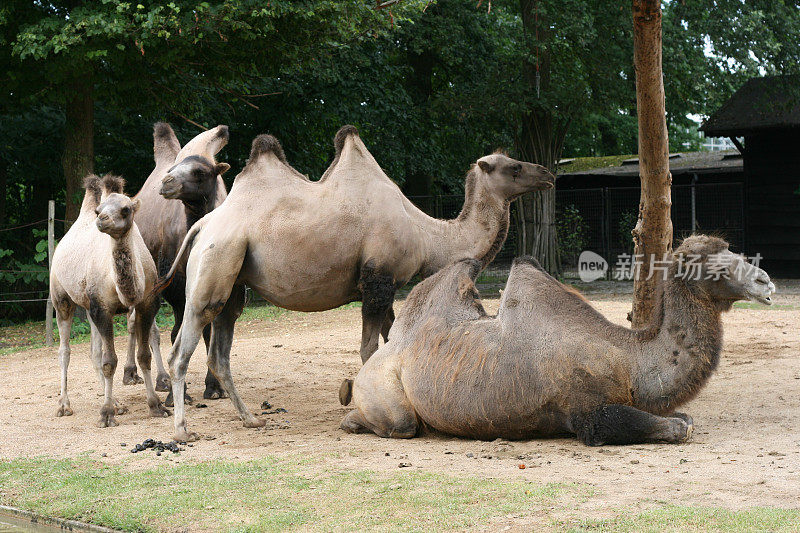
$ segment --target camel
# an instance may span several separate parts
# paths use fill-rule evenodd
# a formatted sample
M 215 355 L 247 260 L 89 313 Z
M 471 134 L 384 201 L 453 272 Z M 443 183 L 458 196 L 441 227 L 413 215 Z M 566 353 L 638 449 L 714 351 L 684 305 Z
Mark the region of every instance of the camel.
M 134 308 L 138 316 L 135 333 L 138 346 L 137 359 L 143 374 L 151 416 L 169 416 L 168 412 L 161 403 L 155 392 L 150 372 L 151 351 L 150 337 L 151 327 L 158 309 L 158 298 L 153 296 L 152 289 L 157 279 L 156 267 L 134 221 L 134 216 L 142 203 L 123 194 L 124 180 L 116 176 L 106 175 L 102 178 L 92 174 L 84 180 L 85 193 L 79 217 L 60 242 L 54 253 L 50 277 L 50 294 L 56 314 L 60 339 L 61 395 L 56 416 L 73 415 L 67 391 L 67 375 L 70 358 L 69 339 L 75 305 L 85 308 L 91 329 L 91 356 L 105 396 L 98 427 L 117 426 L 115 415 L 127 411 L 113 398 L 113 379 L 118 359 L 114 348 L 113 315 Z
M 693 434 L 693 418 L 674 411 L 697 395 L 718 365 L 722 343 L 721 314 L 742 298 L 769 304 L 775 288 L 767 273 L 729 251 L 725 240 L 697 234 L 686 239 L 675 251 L 660 293 L 656 316 L 648 328 L 633 330 L 610 323 L 576 292 L 549 276 L 531 257 L 515 259 L 496 317 L 486 316 L 473 282 L 481 266 L 476 260 L 462 260 L 414 287 L 390 333 L 390 339 L 361 369 L 354 381 L 344 380 L 339 396 L 343 404 L 352 400 L 356 408 L 345 416 L 340 427 L 350 433 L 372 432 L 382 437 L 411 438 L 424 426 L 453 435 L 487 440 L 496 438 L 519 439 L 571 434 L 587 445 L 642 443 L 647 441 L 684 442 Z
M 344 126 L 334 137 L 336 157 L 321 181 L 311 182 L 289 165 L 278 140 L 268 134 L 255 138 L 247 165 L 236 178 L 226 202 L 203 218 L 189 232 L 169 273 L 159 285 L 167 284 L 185 254 L 189 255 L 186 267 L 186 310 L 184 321 L 171 353 L 170 360 L 175 410 L 175 438 L 184 442 L 198 437 L 186 430 L 182 395 L 186 369 L 203 327 L 213 322 L 208 365 L 236 406 L 246 428 L 264 425 L 249 412 L 235 390 L 230 374 L 229 359 L 234 323 L 243 309 L 245 284 L 277 306 L 305 312 L 328 310 L 353 301 L 362 301 L 361 361 L 367 361 L 378 346 L 379 334 L 386 336 L 394 316 L 391 310 L 395 291 L 416 275 L 428 276 L 457 258 L 477 256 L 485 267 L 501 248 L 508 231 L 510 201 L 525 192 L 552 187 L 554 178 L 544 167 L 518 161 L 498 152 L 479 159 L 467 175 L 464 208 L 457 219 L 447 221 L 431 218 L 413 205 L 381 169 L 352 126 Z
M 182 149 L 170 124 L 159 122 L 154 125 L 154 153 L 155 167 L 134 199 L 140 201 L 142 207 L 136 212 L 135 221 L 152 257 L 162 274 L 168 271 L 189 228 L 198 220 L 225 200 L 227 190 L 221 177 L 231 166 L 226 163 L 216 163 L 215 156 L 228 142 L 229 134 L 227 126 L 221 125 L 197 135 Z M 175 324 L 171 332 L 173 341 L 180 327 L 185 303 L 185 280 L 180 274 L 163 296 L 174 310 Z M 141 383 L 142 379 L 136 374 L 135 355 L 135 311 L 128 316 L 129 333 L 128 354 L 123 376 L 123 384 Z M 158 327 L 154 323 L 151 337 L 152 349 L 157 368 L 156 391 L 170 391 L 170 380 L 161 359 Z M 222 398 L 223 392 L 218 382 L 212 377 L 206 379 L 205 399 Z M 168 407 L 172 403 L 170 394 L 165 402 Z M 204 334 L 207 345 L 210 328 Z

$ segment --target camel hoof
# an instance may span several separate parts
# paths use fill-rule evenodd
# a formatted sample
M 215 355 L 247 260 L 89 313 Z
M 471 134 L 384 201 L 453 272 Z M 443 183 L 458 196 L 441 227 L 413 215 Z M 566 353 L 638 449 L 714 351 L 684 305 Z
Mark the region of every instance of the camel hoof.
M 194 442 L 200 439 L 200 437 L 198 433 L 182 430 L 184 431 L 179 431 L 175 433 L 173 440 L 177 442 Z
M 56 417 L 69 416 L 74 415 L 73 411 L 69 405 L 60 405 L 56 413 Z
M 100 428 L 111 427 L 115 427 L 119 425 L 115 419 L 113 414 L 101 414 L 101 419 L 97 422 L 96 426 Z
M 352 395 L 353 379 L 345 379 L 340 386 L 339 393 L 339 400 L 341 405 L 346 406 L 352 401 Z
M 127 385 L 131 385 L 144 383 L 144 380 L 138 375 L 137 370 L 135 366 L 131 367 L 125 367 L 123 377 L 123 384 Z
M 266 425 L 266 421 L 261 419 L 255 418 L 253 418 L 249 420 L 245 420 L 243 423 L 244 427 L 251 428 L 256 428 L 263 427 Z
M 686 442 L 690 440 L 692 436 L 693 432 L 693 424 L 687 424 L 687 427 L 685 436 L 682 440 L 681 442 Z
M 171 391 L 171 380 L 168 374 L 164 373 L 162 374 L 158 374 L 155 385 L 155 390 L 161 392 L 167 392 Z
M 171 416 L 171 411 L 165 408 L 163 404 L 159 402 L 158 405 L 150 407 L 150 416 L 157 418 L 165 418 Z
M 207 387 L 203 394 L 203 398 L 213 400 L 220 399 L 228 397 L 224 390 L 220 388 L 215 388 Z
M 674 412 L 672 416 L 672 417 L 681 419 L 691 426 L 693 425 L 693 418 L 687 414 L 680 412 Z

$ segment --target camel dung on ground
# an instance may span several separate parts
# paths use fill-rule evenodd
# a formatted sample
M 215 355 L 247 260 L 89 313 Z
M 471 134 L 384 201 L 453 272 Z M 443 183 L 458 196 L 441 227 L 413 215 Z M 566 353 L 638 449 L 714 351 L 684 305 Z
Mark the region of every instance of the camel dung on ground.
M 182 148 L 170 124 L 159 122 L 154 125 L 154 153 L 155 167 L 135 198 L 143 205 L 136 213 L 135 220 L 149 251 L 161 274 L 167 273 L 190 226 L 225 200 L 227 193 L 221 175 L 231 167 L 226 163 L 217 163 L 215 159 L 217 153 L 227 144 L 229 136 L 228 126 L 221 125 L 198 134 Z M 173 283 L 163 295 L 174 311 L 175 323 L 172 330 L 173 341 L 181 324 L 185 302 L 185 281 L 183 275 L 179 273 Z M 130 332 L 127 361 L 124 370 L 123 383 L 130 384 L 143 381 L 136 373 L 135 358 L 135 313 L 131 313 L 128 322 Z M 170 380 L 162 362 L 158 330 L 155 325 L 151 335 L 152 349 L 157 368 L 156 391 L 170 391 Z M 217 381 L 206 382 L 205 399 L 218 398 L 223 394 Z M 172 404 L 169 396 L 165 404 Z
M 417 274 L 428 276 L 453 261 L 466 257 L 478 257 L 483 268 L 490 263 L 505 242 L 509 223 L 509 202 L 525 192 L 553 187 L 554 178 L 543 166 L 517 161 L 499 152 L 480 158 L 467 175 L 465 201 L 461 214 L 454 220 L 436 220 L 415 207 L 381 169 L 352 126 L 345 126 L 335 135 L 335 160 L 319 182 L 310 182 L 289 165 L 278 140 L 268 134 L 255 138 L 248 163 L 237 177 L 225 203 L 200 220 L 188 234 L 163 287 L 186 253 L 187 304 L 183 324 L 170 357 L 176 408 L 175 439 L 186 440 L 198 437 L 186 431 L 182 403 L 176 391 L 183 388 L 186 365 L 197 343 L 201 329 L 213 321 L 211 345 L 208 356 L 209 366 L 230 396 L 246 426 L 255 427 L 265 423 L 253 417 L 235 391 L 228 367 L 235 318 L 242 312 L 245 284 L 276 306 L 306 312 L 328 310 L 353 301 L 363 301 L 361 359 L 365 362 L 378 347 L 379 334 L 387 335 L 393 319 L 392 305 L 395 292 Z
M 113 377 L 118 362 L 114 347 L 113 316 L 134 308 L 138 317 L 134 333 L 138 347 L 137 360 L 142 371 L 147 392 L 147 401 L 152 416 L 168 416 L 169 412 L 162 405 L 155 392 L 150 372 L 151 350 L 150 335 L 158 306 L 158 297 L 153 296 L 152 289 L 157 279 L 156 267 L 134 221 L 134 217 L 141 204 L 138 199 L 131 199 L 123 194 L 124 181 L 117 176 L 107 175 L 101 178 L 92 174 L 83 181 L 86 190 L 79 217 L 60 241 L 54 253 L 50 275 L 50 294 L 56 314 L 60 340 L 61 393 L 57 416 L 73 415 L 67 391 L 67 375 L 70 358 L 69 338 L 75 306 L 86 308 L 91 330 L 91 355 L 105 398 L 98 427 L 116 426 L 115 414 L 121 414 L 127 410 L 115 400 L 113 394 Z
M 473 283 L 481 265 L 473 259 L 459 262 L 414 287 L 390 333 L 390 339 L 362 368 L 353 382 L 346 379 L 339 394 L 344 403 L 352 399 L 356 409 L 346 415 L 340 427 L 349 432 L 373 432 L 382 437 L 412 438 L 423 425 L 453 435 L 483 439 L 505 438 L 516 439 L 572 434 L 588 445 L 640 443 L 647 441 L 684 442 L 694 429 L 691 417 L 674 411 L 698 393 L 718 365 L 722 342 L 721 314 L 742 298 L 768 304 L 775 288 L 765 271 L 747 263 L 743 257 L 729 251 L 725 240 L 697 234 L 686 239 L 674 252 L 661 289 L 654 320 L 646 329 L 633 330 L 610 323 L 576 292 L 551 277 L 532 258 L 515 259 L 496 317 L 486 317 Z

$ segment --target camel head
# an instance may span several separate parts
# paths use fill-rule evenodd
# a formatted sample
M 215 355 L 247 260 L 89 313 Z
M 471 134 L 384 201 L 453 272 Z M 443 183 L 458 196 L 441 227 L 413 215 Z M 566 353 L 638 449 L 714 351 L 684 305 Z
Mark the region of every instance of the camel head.
M 550 189 L 554 186 L 555 177 L 543 166 L 515 160 L 501 153 L 496 153 L 483 157 L 477 161 L 476 177 L 485 189 L 504 200 L 510 200 L 530 191 Z
M 97 178 L 97 183 L 101 191 L 101 196 L 99 204 L 95 209 L 97 216 L 96 223 L 98 230 L 109 235 L 113 238 L 117 239 L 128 233 L 134 222 L 134 216 L 140 205 L 140 199 L 132 199 L 123 193 L 124 180 L 118 176 L 106 175 L 102 178 Z
M 677 278 L 683 279 L 686 284 L 720 303 L 723 310 L 728 310 L 736 300 L 750 300 L 768 305 L 772 304 L 771 297 L 776 288 L 765 271 L 747 262 L 744 256 L 730 252 L 728 243 L 720 238 L 704 235 L 692 235 L 684 240 L 673 254 L 675 261 L 672 266 L 672 274 Z
M 192 203 L 213 201 L 216 195 L 217 183 L 217 178 L 230 169 L 230 165 L 226 163 L 216 163 L 201 155 L 190 155 L 185 158 L 170 168 L 162 180 L 160 194 L 166 199 L 178 199 L 184 202 Z

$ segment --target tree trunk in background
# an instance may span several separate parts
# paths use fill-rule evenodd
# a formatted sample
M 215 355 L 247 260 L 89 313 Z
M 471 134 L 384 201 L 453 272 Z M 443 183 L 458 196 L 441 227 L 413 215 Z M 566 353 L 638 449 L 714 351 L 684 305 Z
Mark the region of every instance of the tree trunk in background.
M 632 325 L 637 328 L 647 325 L 651 319 L 659 276 L 663 276 L 662 272 L 650 273 L 651 260 L 659 261 L 672 249 L 671 196 L 671 175 L 669 169 L 668 139 L 665 112 L 665 97 L 662 70 L 662 37 L 660 0 L 633 0 L 634 49 L 639 137 L 638 145 L 640 166 L 641 194 L 638 221 L 632 232 L 636 254 L 642 254 L 642 263 L 634 284 L 634 297 L 632 315 Z
M 94 172 L 94 130 L 92 85 L 91 76 L 87 75 L 76 78 L 68 85 L 66 98 L 65 119 L 65 143 L 62 163 L 66 186 L 66 219 L 72 221 L 76 219 L 79 213 L 82 199 L 82 180 L 88 174 Z
M 5 166 L 0 166 L 0 226 L 4 225 L 6 218 L 6 205 L 7 183 L 7 170 Z
M 546 166 L 555 176 L 569 122 L 555 118 L 552 110 L 539 105 L 538 94 L 546 93 L 550 85 L 550 55 L 546 48 L 540 46 L 536 39 L 543 41 L 548 27 L 535 12 L 535 0 L 520 0 L 520 8 L 528 51 L 522 66 L 522 72 L 530 98 L 534 103 L 522 117 L 519 137 L 515 141 L 516 148 L 522 160 Z M 533 255 L 549 273 L 556 275 L 560 274 L 561 268 L 555 222 L 555 188 L 523 195 L 517 202 L 515 215 L 518 229 L 518 253 Z

